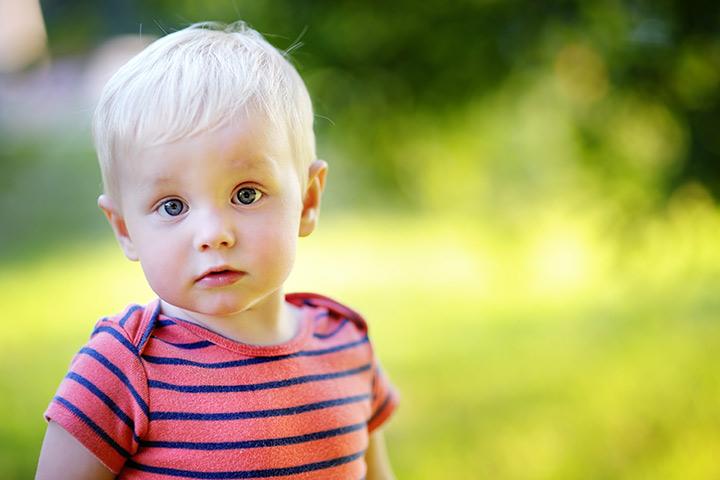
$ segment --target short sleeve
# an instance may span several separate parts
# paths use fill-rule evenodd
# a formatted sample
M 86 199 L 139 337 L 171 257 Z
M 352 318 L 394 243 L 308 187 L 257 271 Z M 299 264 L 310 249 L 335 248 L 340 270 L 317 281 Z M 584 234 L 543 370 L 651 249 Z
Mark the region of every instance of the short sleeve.
M 371 415 L 368 421 L 368 431 L 371 432 L 382 425 L 388 420 L 395 410 L 399 402 L 399 397 L 397 391 L 390 382 L 378 361 L 377 358 L 373 357 L 373 371 L 372 384 L 371 407 Z
M 102 319 L 97 325 L 89 341 L 74 357 L 68 373 L 63 380 L 44 415 L 46 419 L 56 422 L 80 442 L 114 473 L 119 473 L 128 457 L 137 451 L 140 439 L 148 429 L 147 379 L 137 351 L 124 329 L 114 322 Z

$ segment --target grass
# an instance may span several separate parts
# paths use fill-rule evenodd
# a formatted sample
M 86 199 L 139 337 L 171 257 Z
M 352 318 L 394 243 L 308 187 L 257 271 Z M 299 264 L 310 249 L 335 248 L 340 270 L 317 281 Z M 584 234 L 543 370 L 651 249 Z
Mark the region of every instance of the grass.
M 339 298 L 366 314 L 379 357 L 402 395 L 401 407 L 386 428 L 391 457 L 399 478 L 590 479 L 719 479 L 720 467 L 714 456 L 720 449 L 720 417 L 717 413 L 720 385 L 715 365 L 720 339 L 717 294 L 720 283 L 720 256 L 713 247 L 720 231 L 720 220 L 713 209 L 680 213 L 648 223 L 621 255 L 607 255 L 613 245 L 578 224 L 547 222 L 528 232 L 529 241 L 515 246 L 469 222 L 455 219 L 366 217 L 328 219 L 310 239 L 301 240 L 297 266 L 287 290 L 312 290 Z M 137 265 L 126 261 L 110 240 L 102 244 L 61 246 L 23 265 L 7 264 L 0 274 L 0 299 L 4 308 L 0 361 L 0 478 L 31 479 L 44 430 L 43 411 L 75 353 L 85 341 L 96 319 L 133 302 L 153 298 Z

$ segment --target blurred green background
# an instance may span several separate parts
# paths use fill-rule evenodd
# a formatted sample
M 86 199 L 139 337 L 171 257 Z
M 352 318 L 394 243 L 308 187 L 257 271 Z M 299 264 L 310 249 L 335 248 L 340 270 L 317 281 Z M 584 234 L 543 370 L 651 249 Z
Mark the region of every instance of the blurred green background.
M 399 479 L 720 479 L 720 380 L 716 364 L 720 343 L 720 248 L 720 164 L 720 4 L 707 1 L 463 1 L 455 2 L 157 1 L 43 1 L 40 10 L 34 2 L 4 0 L 0 18 L 0 227 L 0 303 L 3 307 L 0 347 L 0 478 L 32 478 L 44 430 L 43 410 L 97 318 L 151 297 L 138 266 L 124 260 L 94 202 L 101 185 L 88 131 L 92 105 L 103 80 L 125 57 L 155 37 L 200 20 L 247 21 L 279 48 L 289 50 L 315 101 L 319 155 L 331 164 L 321 227 L 302 242 L 289 290 L 312 290 L 339 298 L 366 314 L 381 361 L 402 394 L 401 407 L 386 428 L 390 454 Z M 34 14 L 36 42 L 15 32 Z

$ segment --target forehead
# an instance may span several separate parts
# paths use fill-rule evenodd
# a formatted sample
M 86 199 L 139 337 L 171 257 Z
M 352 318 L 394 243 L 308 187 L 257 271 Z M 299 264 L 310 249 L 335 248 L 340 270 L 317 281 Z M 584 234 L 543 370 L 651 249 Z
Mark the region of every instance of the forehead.
M 232 173 L 240 173 L 268 178 L 278 178 L 295 171 L 290 148 L 287 139 L 281 129 L 270 127 L 268 121 L 260 117 L 256 118 L 246 116 L 218 128 L 173 142 L 136 149 L 123 163 L 123 177 L 134 183 L 151 184 L 169 183 L 179 179 L 186 179 L 194 173 L 215 173 L 219 177 Z

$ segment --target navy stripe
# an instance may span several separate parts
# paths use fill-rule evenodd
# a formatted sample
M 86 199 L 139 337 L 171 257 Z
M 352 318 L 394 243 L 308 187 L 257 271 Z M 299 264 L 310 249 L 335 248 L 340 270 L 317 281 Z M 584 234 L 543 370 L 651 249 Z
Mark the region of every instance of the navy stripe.
M 189 420 L 218 421 L 235 420 L 255 418 L 262 418 L 293 415 L 359 402 L 368 401 L 371 395 L 367 394 L 353 396 L 284 408 L 253 411 L 246 411 L 219 413 L 170 412 L 166 411 L 151 412 L 150 416 L 150 420 Z
M 214 345 L 212 342 L 205 340 L 196 342 L 186 343 L 176 343 L 165 340 L 156 336 L 152 336 L 152 338 L 156 339 L 166 344 L 182 349 L 190 350 L 199 349 Z
M 157 320 L 155 323 L 156 327 L 163 327 L 173 325 L 175 325 L 175 322 L 171 320 L 167 319 L 165 320 Z
M 144 332 L 138 345 L 138 350 L 142 350 L 148 340 L 157 320 L 158 320 L 158 316 L 160 311 L 160 302 L 159 301 L 153 313 Z
M 357 374 L 369 370 L 372 364 L 366 364 L 359 367 L 343 371 L 324 374 L 309 375 L 285 379 L 276 381 L 253 384 L 229 385 L 180 385 L 172 384 L 156 380 L 148 380 L 148 387 L 190 393 L 229 393 L 254 391 L 279 388 L 313 382 L 340 378 Z
M 339 428 L 311 433 L 309 434 L 296 436 L 231 442 L 182 442 L 160 441 L 152 441 L 142 442 L 142 447 L 155 448 L 184 449 L 195 450 L 225 450 L 282 446 L 292 445 L 324 439 L 342 435 L 367 428 L 367 423 L 363 422 L 358 424 L 346 426 Z
M 153 473 L 185 478 L 212 479 L 237 479 L 252 478 L 273 477 L 291 475 L 330 468 L 349 463 L 362 457 L 365 453 L 364 450 L 354 454 L 329 460 L 290 467 L 240 471 L 229 471 L 209 472 L 185 470 L 140 464 L 130 460 L 125 465 L 130 468 Z
M 97 322 L 95 327 L 91 333 L 90 338 L 91 339 L 95 336 L 98 330 L 99 326 L 100 325 L 108 320 L 108 318 L 107 317 L 103 317 Z
M 372 415 L 366 423 L 370 423 L 374 421 L 384 410 L 388 405 L 392 397 L 392 392 L 388 392 L 388 394 L 383 402 L 378 408 Z
M 134 312 L 142 308 L 141 306 L 137 305 L 133 305 L 133 306 L 129 308 L 125 315 L 123 317 L 119 322 L 120 326 L 124 327 L 126 322 L 127 322 Z
M 84 347 L 78 352 L 85 354 L 94 358 L 103 365 L 122 381 L 122 382 L 128 389 L 144 413 L 149 417 L 149 410 L 148 406 L 139 393 L 135 389 L 128 378 L 119 368 L 103 355 L 92 348 Z
M 109 445 L 120 454 L 126 458 L 130 456 L 129 452 L 124 449 L 101 428 L 94 422 L 83 412 L 77 407 L 67 400 L 60 396 L 55 396 L 53 399 L 64 406 L 79 418 L 105 441 Z
M 317 333 L 314 334 L 315 337 L 318 338 L 324 339 L 329 338 L 335 335 L 336 334 L 349 322 L 347 318 L 345 318 L 340 323 L 336 328 L 336 329 L 328 333 L 323 334 Z
M 252 365 L 271 362 L 284 359 L 292 355 L 267 357 L 255 357 L 247 359 L 231 361 L 210 363 L 194 361 L 175 357 L 163 357 L 143 354 L 142 359 L 149 363 L 155 364 L 192 366 L 211 369 L 218 369 Z
M 76 373 L 71 371 L 65 377 L 72 380 L 83 386 L 97 397 L 114 412 L 117 417 L 130 428 L 136 441 L 139 441 L 139 437 L 135 434 L 133 421 L 114 401 L 95 385 L 90 381 L 84 377 Z
M 138 357 L 138 351 L 134 345 L 120 332 L 114 328 L 109 326 L 104 326 L 96 329 L 97 333 L 104 332 L 108 333 L 116 339 L 134 355 Z
M 278 361 L 290 358 L 305 356 L 318 356 L 336 352 L 352 348 L 369 342 L 366 335 L 363 339 L 323 349 L 308 351 L 303 351 L 292 354 L 276 356 L 260 357 L 255 357 L 246 359 L 222 362 L 200 362 L 174 357 L 163 357 L 148 355 L 142 355 L 142 358 L 149 363 L 171 365 L 182 365 L 213 369 L 217 369 L 230 368 Z
M 316 356 L 323 355 L 340 351 L 364 344 L 369 342 L 369 338 L 366 334 L 364 337 L 358 340 L 325 349 L 316 350 L 308 351 L 304 351 L 299 353 L 300 356 Z

